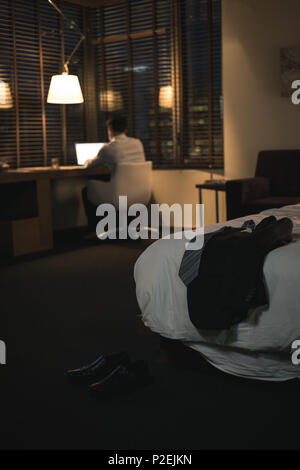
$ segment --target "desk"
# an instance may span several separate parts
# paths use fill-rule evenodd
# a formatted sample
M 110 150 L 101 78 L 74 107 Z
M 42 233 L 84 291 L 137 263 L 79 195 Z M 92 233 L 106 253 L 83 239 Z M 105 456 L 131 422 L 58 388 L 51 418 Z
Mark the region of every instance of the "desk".
M 11 183 L 15 183 L 27 181 L 32 181 L 36 183 L 37 204 L 38 214 L 36 218 L 18 220 L 10 222 L 13 241 L 15 245 L 13 252 L 14 256 L 36 251 L 48 250 L 53 248 L 53 233 L 52 216 L 51 193 L 51 180 L 56 179 L 105 175 L 110 174 L 109 169 L 105 166 L 90 169 L 76 166 L 63 166 L 58 168 L 46 167 L 35 167 L 7 170 L 0 172 L 0 184 Z M 24 237 L 20 234 L 24 230 Z
M 79 166 L 60 166 L 59 168 L 45 167 L 32 167 L 16 169 L 11 169 L 0 172 L 0 183 L 5 183 L 23 181 L 34 181 L 38 180 L 42 178 L 43 180 L 48 179 L 48 180 L 60 178 L 64 178 L 88 176 L 106 175 L 110 173 L 106 166 L 101 166 L 94 168 L 90 169 Z
M 218 183 L 217 180 L 215 182 L 209 183 L 200 184 L 196 185 L 196 189 L 197 187 L 199 191 L 199 203 L 202 204 L 202 189 L 209 190 L 214 190 L 215 192 L 216 213 L 216 222 L 219 223 L 219 210 L 218 193 L 219 191 L 224 192 L 226 192 L 226 182 L 221 181 L 223 182 Z

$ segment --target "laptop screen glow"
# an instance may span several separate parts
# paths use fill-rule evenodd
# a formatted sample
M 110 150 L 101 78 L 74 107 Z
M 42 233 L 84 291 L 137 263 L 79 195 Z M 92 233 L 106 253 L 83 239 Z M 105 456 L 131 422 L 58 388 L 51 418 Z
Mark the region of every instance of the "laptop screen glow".
M 97 155 L 102 147 L 103 147 L 104 143 L 76 143 L 75 145 L 77 161 L 78 165 L 84 165 L 87 160 L 92 159 L 97 156 Z

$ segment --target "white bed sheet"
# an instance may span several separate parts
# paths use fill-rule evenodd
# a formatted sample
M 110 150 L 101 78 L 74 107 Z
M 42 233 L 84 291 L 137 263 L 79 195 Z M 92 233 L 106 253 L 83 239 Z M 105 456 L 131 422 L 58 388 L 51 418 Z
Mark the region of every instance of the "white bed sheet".
M 215 333 L 195 329 L 189 318 L 187 300 L 187 289 L 179 277 L 178 273 L 185 247 L 185 240 L 162 239 L 157 241 L 145 250 L 136 262 L 134 273 L 137 299 L 140 307 L 144 324 L 153 331 L 165 337 L 182 341 L 200 353 L 211 363 L 218 368 L 229 373 L 250 378 L 268 380 L 286 380 L 300 376 L 300 366 L 293 365 L 291 361 L 291 346 L 294 340 L 300 339 L 300 239 L 290 244 L 272 251 L 266 258 L 264 266 L 264 274 L 270 301 L 268 309 L 259 308 L 250 312 L 246 320 L 226 331 Z M 206 234 L 224 225 L 240 226 L 244 220 L 251 218 L 257 223 L 265 217 L 272 214 L 278 218 L 288 217 L 293 220 L 295 237 L 300 236 L 300 204 L 277 209 L 268 210 L 256 215 L 241 218 L 210 226 L 205 229 Z

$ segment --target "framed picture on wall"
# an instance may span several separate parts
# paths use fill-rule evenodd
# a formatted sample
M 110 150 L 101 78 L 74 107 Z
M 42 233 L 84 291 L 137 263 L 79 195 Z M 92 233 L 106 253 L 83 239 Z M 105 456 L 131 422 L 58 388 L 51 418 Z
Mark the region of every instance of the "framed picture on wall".
M 292 82 L 295 80 L 300 80 L 300 46 L 296 47 L 281 48 L 280 53 L 281 75 L 281 96 L 286 97 L 290 97 L 292 93 Z

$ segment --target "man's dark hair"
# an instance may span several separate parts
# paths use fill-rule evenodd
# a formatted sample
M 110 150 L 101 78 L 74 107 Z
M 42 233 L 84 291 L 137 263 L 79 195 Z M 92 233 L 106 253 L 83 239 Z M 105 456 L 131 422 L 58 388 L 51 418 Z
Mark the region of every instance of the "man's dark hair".
M 123 115 L 115 113 L 110 115 L 106 122 L 106 126 L 110 126 L 113 130 L 113 131 L 121 133 L 125 132 L 125 131 L 127 127 L 127 123 L 126 119 Z

